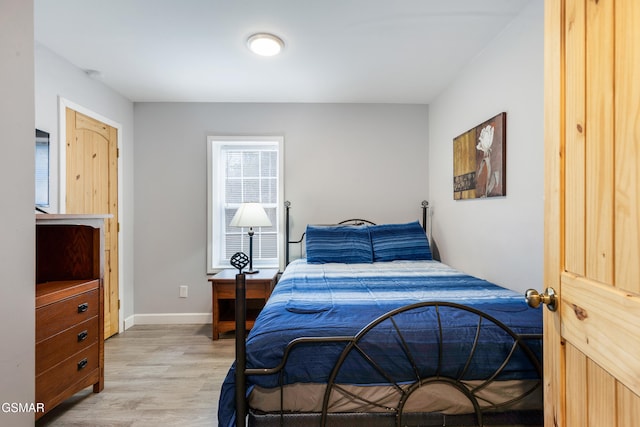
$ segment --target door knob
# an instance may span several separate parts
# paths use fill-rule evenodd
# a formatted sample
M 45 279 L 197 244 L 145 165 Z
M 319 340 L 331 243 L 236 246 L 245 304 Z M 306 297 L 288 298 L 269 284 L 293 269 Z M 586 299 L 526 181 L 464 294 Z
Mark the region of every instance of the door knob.
M 525 298 L 528 305 L 534 308 L 538 307 L 541 303 L 547 305 L 548 310 L 555 312 L 557 309 L 557 296 L 555 291 L 553 288 L 549 287 L 541 294 L 537 291 L 533 289 L 528 289 L 525 294 Z

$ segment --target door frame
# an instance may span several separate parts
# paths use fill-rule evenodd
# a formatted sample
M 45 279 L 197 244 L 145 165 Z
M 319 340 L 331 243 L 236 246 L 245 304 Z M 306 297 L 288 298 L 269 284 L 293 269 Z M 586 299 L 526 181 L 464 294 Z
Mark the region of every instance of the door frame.
M 122 142 L 123 138 L 122 125 L 118 122 L 103 116 L 87 108 L 73 102 L 59 95 L 58 100 L 59 131 L 58 148 L 58 163 L 59 171 L 58 176 L 59 180 L 58 187 L 58 207 L 59 213 L 66 214 L 66 108 L 69 108 L 89 117 L 109 125 L 117 130 L 117 148 L 119 153 L 117 161 L 118 172 L 118 186 L 117 190 L 118 198 L 118 219 L 120 226 L 124 226 L 125 222 L 123 212 L 123 170 L 122 166 L 123 158 Z M 118 297 L 120 302 L 118 312 L 118 333 L 123 332 L 124 328 L 123 305 L 124 307 L 123 278 L 124 263 L 123 248 L 123 234 L 119 228 L 118 235 Z

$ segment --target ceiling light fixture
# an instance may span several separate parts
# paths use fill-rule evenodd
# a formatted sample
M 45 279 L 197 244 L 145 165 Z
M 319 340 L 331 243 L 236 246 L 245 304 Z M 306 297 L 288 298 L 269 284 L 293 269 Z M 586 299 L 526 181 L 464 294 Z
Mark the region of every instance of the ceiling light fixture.
M 247 44 L 250 50 L 255 53 L 262 56 L 273 56 L 279 54 L 284 47 L 284 43 L 282 39 L 270 33 L 258 33 L 248 37 Z

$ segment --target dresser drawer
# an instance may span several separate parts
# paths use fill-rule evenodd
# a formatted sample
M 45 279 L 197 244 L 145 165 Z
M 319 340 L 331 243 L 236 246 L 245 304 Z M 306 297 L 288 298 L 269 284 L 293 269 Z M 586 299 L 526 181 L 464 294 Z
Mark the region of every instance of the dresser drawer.
M 71 386 L 90 375 L 95 375 L 97 383 L 99 375 L 99 347 L 97 342 L 84 350 L 73 355 L 59 364 L 41 374 L 36 376 L 36 402 L 44 402 L 45 404 Z
M 99 314 L 99 290 L 92 291 L 83 293 L 36 309 L 36 343 L 48 338 L 77 324 L 85 321 Z
M 40 342 L 36 346 L 36 376 L 63 360 L 97 342 L 99 338 L 99 318 L 96 316 L 92 318 Z

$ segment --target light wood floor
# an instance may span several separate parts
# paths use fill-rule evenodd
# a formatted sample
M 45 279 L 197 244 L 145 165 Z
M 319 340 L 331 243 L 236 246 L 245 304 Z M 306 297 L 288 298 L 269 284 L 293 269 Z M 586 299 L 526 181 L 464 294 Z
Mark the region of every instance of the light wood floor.
M 53 426 L 94 427 L 182 427 L 217 426 L 217 406 L 222 383 L 235 356 L 235 343 L 233 332 L 215 341 L 211 340 L 211 324 L 205 325 L 138 325 L 105 341 L 105 388 L 101 393 L 93 394 L 91 386 L 80 392 L 60 405 L 35 423 L 36 427 Z
M 235 356 L 235 342 L 232 336 L 215 341 L 211 340 L 211 325 L 138 325 L 105 341 L 105 388 L 101 393 L 93 394 L 90 387 L 72 397 L 36 422 L 36 427 L 53 426 L 130 426 L 135 427 L 158 426 L 216 426 L 218 398 L 222 382 Z

